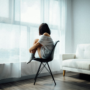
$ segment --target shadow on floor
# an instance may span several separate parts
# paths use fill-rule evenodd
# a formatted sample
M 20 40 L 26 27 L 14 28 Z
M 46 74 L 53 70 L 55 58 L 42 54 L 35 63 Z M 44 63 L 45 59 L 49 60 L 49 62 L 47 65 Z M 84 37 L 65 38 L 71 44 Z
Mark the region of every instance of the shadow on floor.
M 74 75 L 68 76 L 71 77 L 82 80 L 89 81 L 90 83 L 90 75 L 84 74 L 78 74 Z

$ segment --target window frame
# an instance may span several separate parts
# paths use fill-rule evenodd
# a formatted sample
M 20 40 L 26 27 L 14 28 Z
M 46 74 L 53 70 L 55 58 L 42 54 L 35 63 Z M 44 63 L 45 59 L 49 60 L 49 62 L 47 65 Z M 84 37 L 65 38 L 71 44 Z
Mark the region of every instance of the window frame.
M 30 27 L 30 26 L 33 27 L 37 27 L 41 24 L 38 24 L 34 23 L 36 24 L 26 22 L 16 21 L 15 18 L 15 0 L 9 0 L 9 17 L 8 18 L 2 17 L 0 17 L 0 23 L 12 24 L 25 26 Z M 46 0 L 40 0 L 41 2 L 41 22 L 44 23 L 45 21 L 44 17 L 45 19 L 45 17 L 44 13 L 43 13 L 45 9 L 44 1 Z M 49 27 L 53 29 L 58 29 L 58 26 L 56 25 L 49 24 Z M 49 6 L 50 0 L 48 2 L 48 8 Z M 56 0 L 54 1 L 59 1 L 57 0 Z M 46 22 L 49 23 L 49 21 Z M 48 14 L 48 16 L 49 16 L 49 15 Z

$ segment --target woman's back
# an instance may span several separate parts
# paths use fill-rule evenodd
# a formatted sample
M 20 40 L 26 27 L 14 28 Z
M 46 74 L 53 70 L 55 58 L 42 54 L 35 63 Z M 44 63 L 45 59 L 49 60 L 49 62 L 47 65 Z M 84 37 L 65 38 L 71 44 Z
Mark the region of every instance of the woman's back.
M 51 37 L 49 36 L 47 36 L 43 34 L 43 36 L 42 34 L 38 42 L 42 45 L 40 52 L 41 50 L 41 56 L 42 58 L 46 58 L 46 57 L 51 51 L 54 45 L 54 43 Z

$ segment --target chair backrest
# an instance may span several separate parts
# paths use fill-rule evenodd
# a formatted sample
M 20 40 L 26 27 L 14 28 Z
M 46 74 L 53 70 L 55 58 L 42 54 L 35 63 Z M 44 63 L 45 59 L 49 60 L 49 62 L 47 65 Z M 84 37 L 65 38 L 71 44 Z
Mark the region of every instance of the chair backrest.
M 60 40 L 56 41 L 53 48 L 51 52 L 47 57 L 46 59 L 51 60 L 49 61 L 53 60 L 54 56 L 54 54 L 55 48 L 57 44 L 59 41 Z

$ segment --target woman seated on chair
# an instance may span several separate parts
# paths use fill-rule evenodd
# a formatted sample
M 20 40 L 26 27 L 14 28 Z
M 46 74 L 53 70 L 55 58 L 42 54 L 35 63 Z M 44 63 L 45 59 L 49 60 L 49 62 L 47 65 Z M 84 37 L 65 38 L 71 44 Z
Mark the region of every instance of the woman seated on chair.
M 39 27 L 39 31 L 40 39 L 36 39 L 34 42 L 33 46 L 29 49 L 29 51 L 31 54 L 31 55 L 30 59 L 28 63 L 29 63 L 36 57 L 34 56 L 37 51 L 38 53 L 39 58 L 41 58 L 45 59 L 46 57 L 51 51 L 54 45 L 54 43 L 51 37 L 50 36 L 51 33 L 49 28 L 47 24 L 46 23 L 42 23 Z

